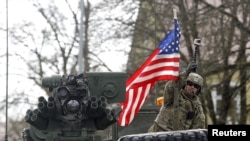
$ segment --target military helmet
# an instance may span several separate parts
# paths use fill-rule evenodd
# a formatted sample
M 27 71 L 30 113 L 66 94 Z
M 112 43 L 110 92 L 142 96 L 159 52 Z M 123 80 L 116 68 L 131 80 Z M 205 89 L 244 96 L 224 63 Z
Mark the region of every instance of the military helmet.
M 187 78 L 186 81 L 190 81 L 194 83 L 199 85 L 201 88 L 203 85 L 203 79 L 199 74 L 195 73 L 190 73 Z

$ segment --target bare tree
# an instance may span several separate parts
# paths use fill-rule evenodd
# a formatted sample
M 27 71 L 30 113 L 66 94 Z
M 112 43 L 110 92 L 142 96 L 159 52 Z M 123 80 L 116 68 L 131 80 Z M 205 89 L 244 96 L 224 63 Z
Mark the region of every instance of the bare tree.
M 31 20 L 16 25 L 10 29 L 11 40 L 17 47 L 22 48 L 22 52 L 11 52 L 11 55 L 23 60 L 23 61 L 28 69 L 27 74 L 22 74 L 35 83 L 33 84 L 38 86 L 44 90 L 46 94 L 50 94 L 47 89 L 43 89 L 40 80 L 44 77 L 57 74 L 62 75 L 75 74 L 77 73 L 78 55 L 80 23 L 79 21 L 80 13 L 80 8 L 78 5 L 66 0 L 64 2 L 60 1 L 60 7 L 56 1 L 50 1 L 50 3 L 45 3 L 37 0 L 33 0 L 33 4 L 34 6 L 40 14 L 41 23 L 37 24 Z M 125 55 L 127 49 L 119 47 L 123 42 L 129 41 L 128 36 L 132 30 L 123 26 L 122 25 L 128 26 L 132 20 L 132 14 L 130 17 L 126 17 L 126 21 L 124 22 L 122 17 L 109 15 L 109 12 L 122 5 L 117 4 L 113 5 L 108 3 L 105 6 L 101 3 L 93 8 L 89 1 L 85 1 L 84 22 L 84 48 L 83 52 L 84 60 L 84 68 L 83 72 L 98 71 L 112 71 L 111 67 L 99 56 L 103 53 L 112 51 L 116 51 Z M 23 97 L 19 97 L 19 102 L 13 100 L 12 106 L 14 104 L 21 105 Z M 25 103 L 29 103 L 31 107 L 36 106 L 35 102 L 33 106 L 28 99 Z M 15 99 L 19 93 L 12 95 Z M 124 30 L 128 29 L 128 32 L 120 32 Z M 118 42 L 113 42 L 115 38 Z M 111 42 L 115 45 L 110 46 Z M 61 8 L 62 4 L 65 8 Z M 107 8 L 111 6 L 113 9 Z M 104 16 L 103 13 L 107 13 Z M 29 87 L 33 87 L 31 84 Z M 101 11 L 102 13 L 97 13 Z

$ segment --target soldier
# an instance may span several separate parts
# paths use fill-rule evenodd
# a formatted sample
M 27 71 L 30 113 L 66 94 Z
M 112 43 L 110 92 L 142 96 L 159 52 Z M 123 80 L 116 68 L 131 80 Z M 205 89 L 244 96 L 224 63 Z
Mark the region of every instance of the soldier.
M 163 96 L 164 101 L 158 114 L 153 124 L 149 129 L 148 132 L 154 132 L 169 131 L 180 130 L 197 129 L 201 129 L 205 128 L 205 117 L 201 103 L 198 96 L 200 94 L 203 83 L 203 78 L 199 74 L 189 71 L 198 65 L 191 63 L 186 71 L 180 74 L 179 82 L 169 81 L 166 83 Z M 184 76 L 188 76 L 185 80 Z M 180 89 L 179 86 L 183 86 Z

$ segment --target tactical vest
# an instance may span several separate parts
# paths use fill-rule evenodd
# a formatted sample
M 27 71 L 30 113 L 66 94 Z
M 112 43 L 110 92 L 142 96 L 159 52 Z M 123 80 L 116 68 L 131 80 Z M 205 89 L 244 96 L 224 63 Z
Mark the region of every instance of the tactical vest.
M 181 90 L 178 99 L 179 99 L 178 104 L 178 110 L 176 113 L 175 110 L 173 102 L 173 99 L 170 99 L 171 101 L 164 104 L 161 108 L 155 120 L 156 124 L 165 131 L 179 130 L 183 130 L 200 128 L 204 128 L 205 122 L 205 118 L 200 101 L 199 102 L 198 96 L 195 95 L 195 98 L 191 99 L 186 96 L 185 95 L 183 91 L 184 90 Z M 174 129 L 174 123 L 178 123 L 178 129 Z M 174 121 L 176 120 L 176 115 L 173 114 L 177 113 L 178 115 L 177 117 L 178 121 Z

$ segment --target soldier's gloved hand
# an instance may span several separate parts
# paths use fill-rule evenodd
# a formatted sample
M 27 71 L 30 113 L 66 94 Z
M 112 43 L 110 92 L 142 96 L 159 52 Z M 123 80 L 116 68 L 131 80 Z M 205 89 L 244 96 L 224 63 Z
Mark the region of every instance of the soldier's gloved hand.
M 189 63 L 188 67 L 186 69 L 186 74 L 189 75 L 189 73 L 194 72 L 196 71 L 194 70 L 196 70 L 198 66 L 197 63 L 192 61 L 193 62 Z

